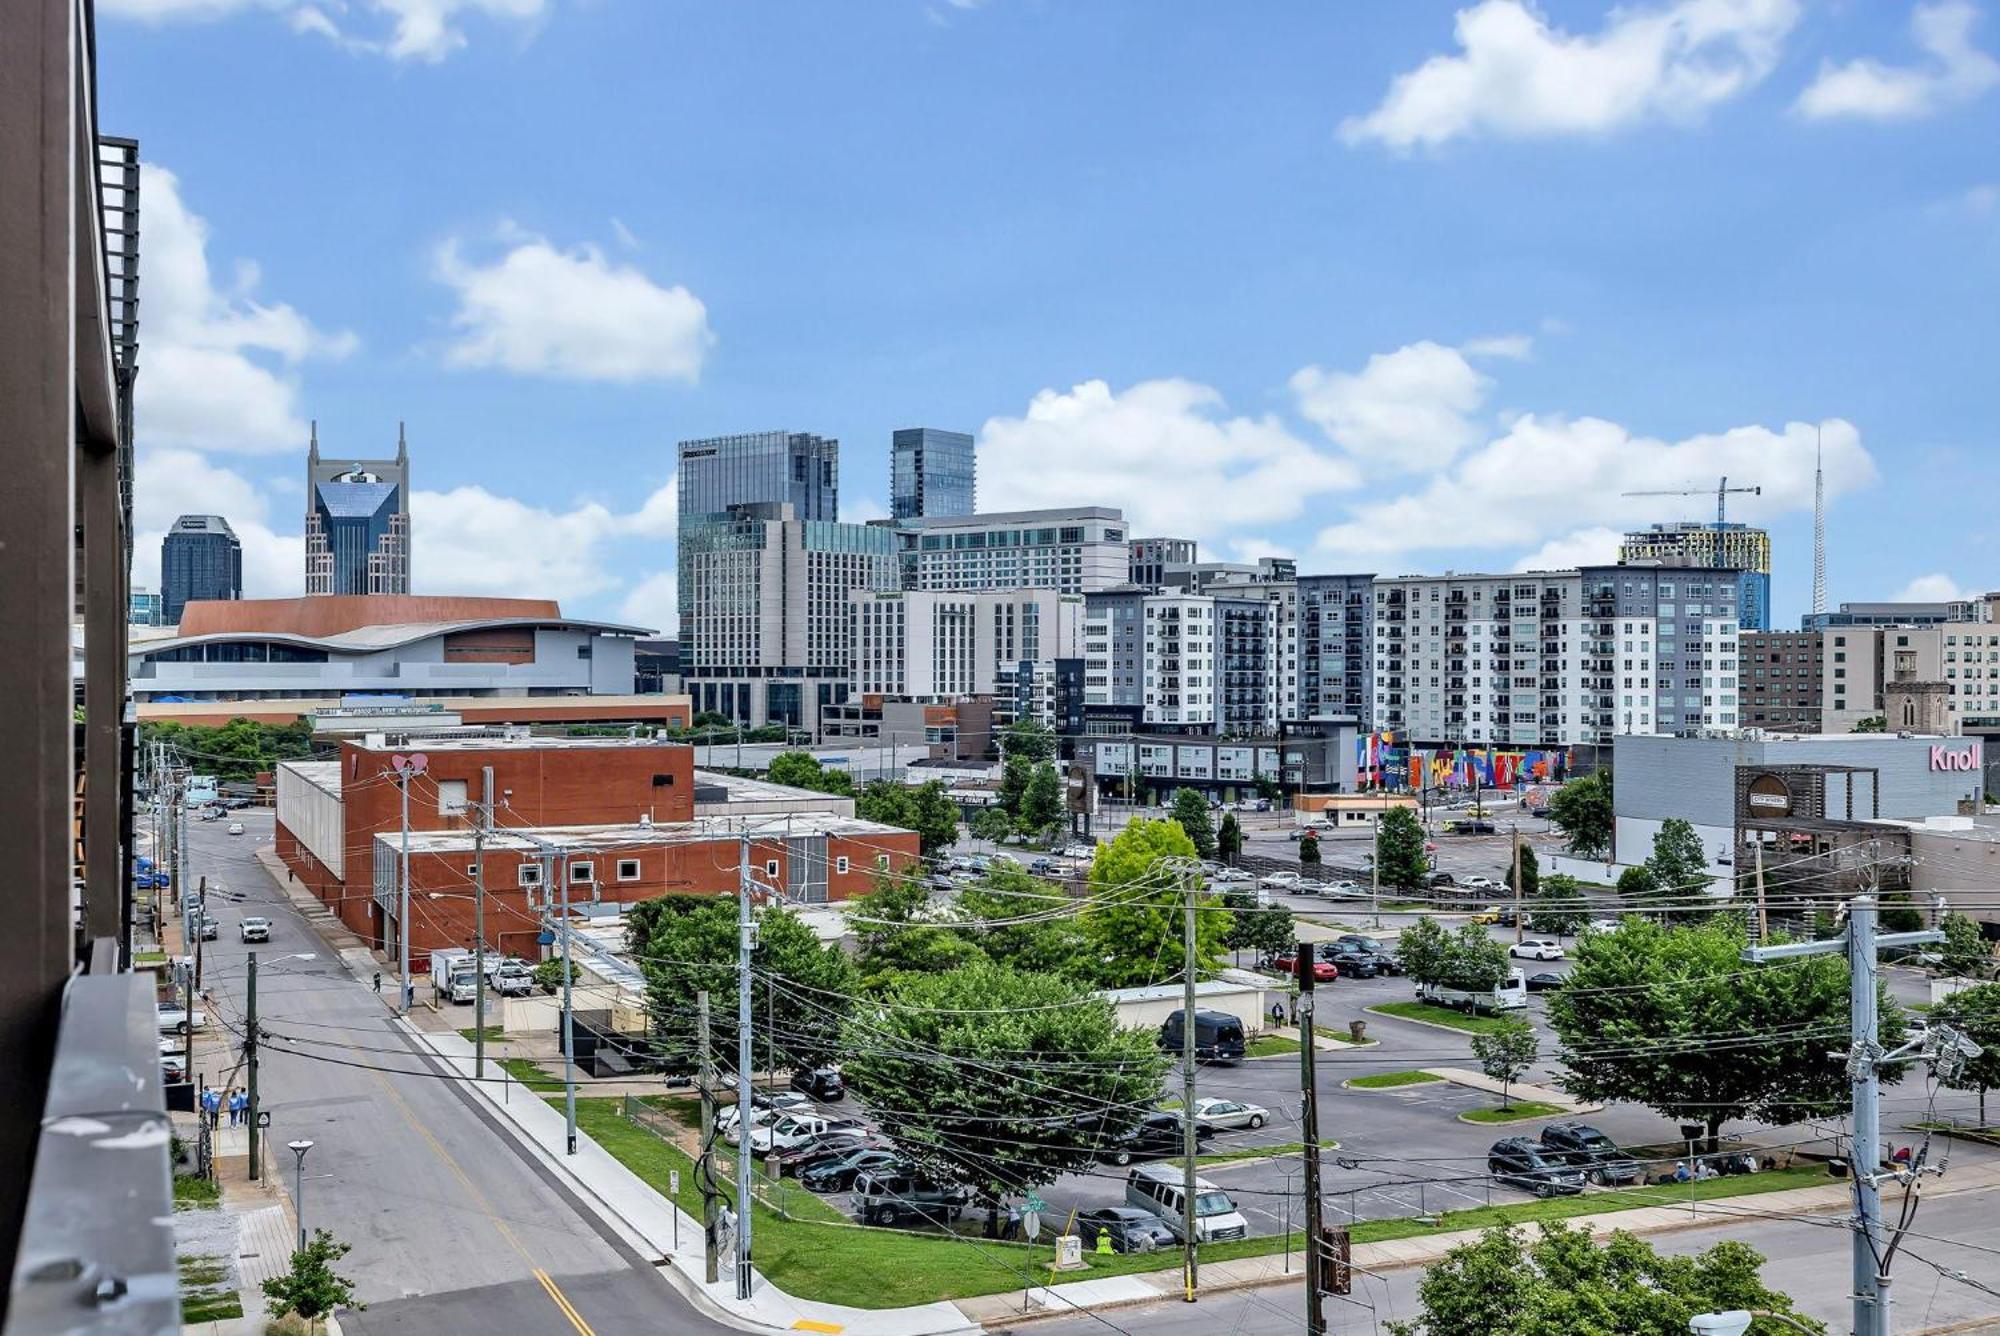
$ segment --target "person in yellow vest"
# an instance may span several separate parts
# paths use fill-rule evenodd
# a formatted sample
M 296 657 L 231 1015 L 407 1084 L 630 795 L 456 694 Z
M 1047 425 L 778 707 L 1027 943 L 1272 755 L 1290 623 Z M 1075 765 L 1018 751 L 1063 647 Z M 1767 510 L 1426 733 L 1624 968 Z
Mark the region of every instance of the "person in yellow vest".
M 1100 1229 L 1096 1239 L 1095 1252 L 1102 1256 L 1110 1256 L 1114 1254 L 1111 1234 L 1108 1229 Z

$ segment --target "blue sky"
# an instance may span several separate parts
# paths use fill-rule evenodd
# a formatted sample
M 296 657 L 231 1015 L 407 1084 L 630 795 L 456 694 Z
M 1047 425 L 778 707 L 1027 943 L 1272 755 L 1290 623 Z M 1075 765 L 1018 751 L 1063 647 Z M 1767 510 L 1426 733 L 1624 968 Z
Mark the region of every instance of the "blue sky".
M 703 4 L 640 0 L 99 0 L 103 124 L 139 138 L 146 161 L 140 582 L 174 513 L 219 509 L 244 535 L 251 594 L 299 593 L 304 423 L 316 418 L 328 453 L 391 451 L 399 418 L 412 441 L 418 590 L 558 596 L 569 610 L 672 625 L 672 448 L 680 437 L 786 426 L 840 437 L 847 518 L 882 512 L 890 430 L 917 423 L 978 431 L 985 504 L 1122 504 L 1138 531 L 1194 535 L 1212 556 L 1290 552 L 1310 571 L 1484 569 L 1599 559 L 1624 523 L 1712 515 L 1703 499 L 1621 500 L 1624 489 L 1762 483 L 1733 513 L 1775 529 L 1777 614 L 1790 623 L 1809 596 L 1811 456 L 1816 429 L 1828 453 L 1832 597 L 1999 586 L 1986 536 L 1994 484 L 1996 278 L 2000 279 L 2000 17 L 1990 0 L 1692 0 L 1268 5 L 966 0 Z

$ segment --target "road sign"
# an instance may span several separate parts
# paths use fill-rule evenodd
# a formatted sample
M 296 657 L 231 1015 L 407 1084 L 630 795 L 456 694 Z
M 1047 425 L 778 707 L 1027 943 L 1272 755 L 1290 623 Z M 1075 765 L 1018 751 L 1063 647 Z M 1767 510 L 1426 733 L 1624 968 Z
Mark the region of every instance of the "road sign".
M 1046 1202 L 1033 1192 L 1029 1192 L 1026 1197 L 1023 1206 L 1024 1211 L 1031 1212 L 1046 1212 L 1048 1207 Z

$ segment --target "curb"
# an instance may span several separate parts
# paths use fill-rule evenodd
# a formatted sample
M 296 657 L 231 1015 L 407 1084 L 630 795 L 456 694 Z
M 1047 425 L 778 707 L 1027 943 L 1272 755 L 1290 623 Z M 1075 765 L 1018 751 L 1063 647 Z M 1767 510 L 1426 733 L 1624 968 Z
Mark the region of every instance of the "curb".
M 1424 1080 L 1406 1082 L 1398 1085 L 1376 1086 L 1358 1086 L 1353 1083 L 1363 1078 L 1348 1078 L 1340 1083 L 1339 1088 L 1365 1094 L 1392 1094 L 1397 1092 L 1415 1089 L 1437 1084 L 1453 1084 L 1445 1078 L 1432 1076 Z
M 1375 1005 L 1362 1009 L 1370 1014 L 1392 1021 L 1421 1026 L 1458 1035 L 1469 1040 L 1475 1032 L 1439 1022 L 1401 1016 L 1377 1010 Z

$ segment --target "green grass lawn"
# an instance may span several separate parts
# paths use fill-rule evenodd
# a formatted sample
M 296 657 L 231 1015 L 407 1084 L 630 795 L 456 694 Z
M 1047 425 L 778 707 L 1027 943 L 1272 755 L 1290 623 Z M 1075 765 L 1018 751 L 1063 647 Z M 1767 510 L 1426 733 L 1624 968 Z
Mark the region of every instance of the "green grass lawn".
M 1225 1151 L 1211 1151 L 1197 1156 L 1197 1165 L 1210 1165 L 1301 1154 L 1304 1149 L 1303 1142 L 1290 1142 L 1272 1145 L 1244 1147 Z M 1320 1143 L 1323 1150 L 1330 1151 L 1340 1149 L 1340 1141 L 1324 1138 Z
M 177 1258 L 180 1280 L 182 1324 L 194 1324 L 236 1319 L 243 1315 L 239 1295 L 233 1290 L 224 1288 L 229 1277 L 228 1268 L 220 1257 L 180 1254 Z
M 1501 1124 L 1555 1116 L 1565 1111 L 1558 1105 L 1531 1101 L 1517 1101 L 1509 1105 L 1497 1108 L 1470 1110 L 1459 1115 L 1462 1121 L 1483 1124 Z
M 1300 1050 L 1300 1043 L 1296 1039 L 1274 1035 L 1261 1035 L 1249 1041 L 1246 1050 L 1246 1058 L 1259 1058 L 1291 1054 L 1296 1055 Z
M 753 1215 L 758 1267 L 785 1290 L 802 1298 L 866 1308 L 895 1307 L 1002 1292 L 1048 1281 L 1052 1242 L 1038 1247 L 957 1236 L 861 1228 L 782 1217 L 759 1203 Z M 1360 1222 L 1352 1231 L 1355 1243 L 1391 1240 L 1498 1224 L 1553 1219 L 1735 1195 L 1748 1195 L 1832 1181 L 1820 1165 L 1689 1183 L 1594 1192 L 1579 1196 L 1445 1213 L 1434 1226 L 1411 1219 Z M 698 1216 L 701 1204 L 688 1155 L 621 1117 L 616 1099 L 592 1098 L 577 1101 L 580 1128 L 665 1196 L 670 1170 L 681 1170 L 681 1208 Z M 1177 1252 L 1100 1257 L 1086 1247 L 1083 1270 L 1054 1278 L 1070 1281 L 1169 1269 L 1180 1265 Z M 1282 1236 L 1266 1236 L 1204 1246 L 1201 1257 L 1211 1262 L 1266 1255 L 1286 1246 Z M 1061 1230 L 1058 1221 L 1045 1225 L 1045 1241 Z M 1299 1247 L 1302 1236 L 1294 1232 L 1290 1246 Z M 1274 1154 L 1300 1148 L 1272 1147 Z
M 1503 1017 L 1464 1012 L 1425 1002 L 1409 1001 L 1380 1003 L 1365 1009 L 1368 1011 L 1409 1020 L 1426 1022 L 1462 1031 L 1469 1034 L 1489 1033 L 1503 1025 Z
M 1346 1087 L 1360 1089 L 1386 1089 L 1435 1082 L 1444 1079 L 1427 1072 L 1411 1070 L 1383 1073 L 1352 1078 L 1343 1083 Z
M 529 1090 L 537 1092 L 562 1092 L 566 1088 L 560 1077 L 551 1075 L 532 1060 L 521 1058 L 499 1058 L 498 1063 L 511 1077 Z
M 504 1031 L 498 1026 L 486 1026 L 484 1036 L 487 1043 L 504 1042 L 505 1038 Z M 457 1031 L 468 1042 L 477 1042 L 480 1032 L 475 1027 L 465 1027 Z
M 183 1210 L 215 1205 L 219 1201 L 220 1193 L 219 1185 L 211 1180 L 193 1175 L 175 1174 L 173 1180 L 173 1192 L 176 1209 Z

